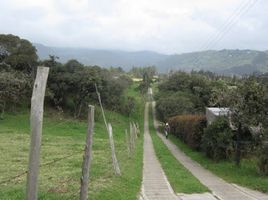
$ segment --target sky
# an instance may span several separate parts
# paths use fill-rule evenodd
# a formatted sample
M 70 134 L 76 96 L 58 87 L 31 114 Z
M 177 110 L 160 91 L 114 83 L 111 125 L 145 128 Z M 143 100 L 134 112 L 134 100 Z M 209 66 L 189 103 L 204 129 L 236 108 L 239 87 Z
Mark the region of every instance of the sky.
M 213 49 L 246 49 L 267 50 L 268 38 L 268 0 L 0 0 L 0 17 L 1 21 L 0 30 L 0 34 L 12 34 L 17 35 L 32 42 L 39 43 L 49 46 L 66 47 L 77 47 L 103 49 L 114 49 L 132 51 L 149 50 L 167 54 L 180 53 Z

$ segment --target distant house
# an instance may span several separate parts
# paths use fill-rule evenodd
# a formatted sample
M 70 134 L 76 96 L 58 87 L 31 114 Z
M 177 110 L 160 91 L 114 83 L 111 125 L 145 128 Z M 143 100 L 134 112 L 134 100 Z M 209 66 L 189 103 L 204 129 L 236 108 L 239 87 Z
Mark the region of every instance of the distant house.
M 206 116 L 208 124 L 208 125 L 212 123 L 217 117 L 222 116 L 227 116 L 229 112 L 229 108 L 225 108 L 221 107 L 222 108 L 216 107 L 206 107 Z
M 144 79 L 140 78 L 133 78 L 131 79 L 135 82 L 140 82 Z

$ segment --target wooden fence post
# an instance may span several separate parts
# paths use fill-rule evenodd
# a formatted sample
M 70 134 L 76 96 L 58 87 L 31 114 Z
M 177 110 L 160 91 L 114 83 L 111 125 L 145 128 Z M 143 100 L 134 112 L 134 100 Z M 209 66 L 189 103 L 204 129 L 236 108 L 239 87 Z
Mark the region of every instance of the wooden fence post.
M 133 130 L 131 122 L 130 123 L 130 130 L 129 135 L 130 135 L 129 139 L 130 143 L 130 149 L 132 155 L 133 152 L 133 147 L 134 149 L 133 140 Z
M 110 144 L 112 153 L 112 159 L 115 172 L 116 175 L 121 175 L 121 174 L 118 162 L 116 156 L 114 144 L 113 137 L 112 127 L 110 123 L 108 123 L 109 137 Z
M 128 156 L 129 158 L 131 154 L 130 149 L 130 144 L 129 135 L 127 129 L 125 131 L 126 138 L 126 142 L 128 154 Z
M 137 134 L 138 138 L 140 136 L 140 132 L 139 125 L 140 124 L 136 123 Z
M 135 132 L 134 136 L 135 134 L 135 139 L 139 138 L 138 137 L 137 132 L 137 128 L 135 123 L 133 121 L 134 134 Z
M 135 148 L 135 142 L 136 138 L 135 133 L 135 129 L 133 124 L 131 121 L 130 125 L 130 129 L 131 139 L 132 152 L 134 152 Z
M 88 198 L 88 191 L 89 175 L 90 167 L 92 156 L 92 149 L 93 139 L 94 121 L 94 106 L 90 105 L 89 104 L 88 117 L 88 127 L 86 141 L 84 152 L 82 168 L 81 186 L 80 191 L 80 200 L 87 200 Z
M 29 158 L 29 164 L 28 168 L 27 181 L 26 196 L 27 200 L 36 200 L 37 198 L 38 182 L 38 178 L 40 159 L 41 138 L 42 134 L 43 116 L 44 103 L 44 99 L 49 68 L 45 67 L 38 67 L 37 72 L 36 78 L 34 84 L 32 96 L 31 101 L 31 115 L 30 119 L 31 129 L 31 142 Z

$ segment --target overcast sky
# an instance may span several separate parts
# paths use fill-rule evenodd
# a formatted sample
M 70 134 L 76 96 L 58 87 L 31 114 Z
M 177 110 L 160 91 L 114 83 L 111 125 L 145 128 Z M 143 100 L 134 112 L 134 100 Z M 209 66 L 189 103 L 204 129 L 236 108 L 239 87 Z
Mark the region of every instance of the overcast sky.
M 0 29 L 0 33 L 9 33 L 17 35 L 28 40 L 50 46 L 71 47 L 80 47 L 104 49 L 117 49 L 134 51 L 141 50 L 150 50 L 165 53 L 178 53 L 202 50 L 207 49 L 220 49 L 224 48 L 255 49 L 262 50 L 267 49 L 268 41 L 268 0 L 259 0 L 254 4 L 254 0 L 249 1 L 247 0 L 0 0 L 0 16 L 1 22 Z M 208 43 L 209 38 L 215 37 L 218 33 L 221 41 Z M 226 29 L 223 28 L 228 19 L 235 24 Z

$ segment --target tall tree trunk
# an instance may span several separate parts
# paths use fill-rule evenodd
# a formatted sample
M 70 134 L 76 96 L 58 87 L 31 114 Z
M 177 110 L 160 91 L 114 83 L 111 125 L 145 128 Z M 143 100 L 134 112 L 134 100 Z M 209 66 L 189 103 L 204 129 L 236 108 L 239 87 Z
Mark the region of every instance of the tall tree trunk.
M 81 114 L 82 107 L 82 103 L 80 103 L 77 115 L 77 118 L 79 118 Z
M 0 119 L 4 119 L 5 110 L 6 104 L 5 100 L 2 105 L 1 116 L 0 114 Z

